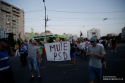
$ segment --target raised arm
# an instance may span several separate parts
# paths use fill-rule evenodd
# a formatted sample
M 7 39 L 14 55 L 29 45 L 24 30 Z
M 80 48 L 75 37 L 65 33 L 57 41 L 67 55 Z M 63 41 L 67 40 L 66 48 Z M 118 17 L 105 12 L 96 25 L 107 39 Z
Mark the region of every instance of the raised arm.
M 18 36 L 19 36 L 19 38 L 22 42 L 26 44 L 20 36 L 21 35 L 21 31 Z

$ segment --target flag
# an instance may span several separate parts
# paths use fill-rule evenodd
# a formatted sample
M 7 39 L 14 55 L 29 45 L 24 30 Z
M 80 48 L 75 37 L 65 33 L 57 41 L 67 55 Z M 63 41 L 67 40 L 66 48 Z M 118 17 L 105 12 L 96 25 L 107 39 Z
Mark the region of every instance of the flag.
M 45 0 L 42 1 L 45 2 Z
M 33 38 L 34 36 L 34 32 L 32 27 L 31 29 L 30 38 Z
M 82 36 L 82 32 L 80 30 L 80 38 Z

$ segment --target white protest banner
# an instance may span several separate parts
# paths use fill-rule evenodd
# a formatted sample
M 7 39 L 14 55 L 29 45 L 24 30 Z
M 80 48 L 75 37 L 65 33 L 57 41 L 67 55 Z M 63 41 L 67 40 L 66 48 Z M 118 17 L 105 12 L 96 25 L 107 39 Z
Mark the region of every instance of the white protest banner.
M 48 61 L 62 61 L 71 60 L 70 55 L 70 42 L 68 41 L 64 42 L 60 42 L 52 43 L 46 43 L 45 46 L 47 58 Z

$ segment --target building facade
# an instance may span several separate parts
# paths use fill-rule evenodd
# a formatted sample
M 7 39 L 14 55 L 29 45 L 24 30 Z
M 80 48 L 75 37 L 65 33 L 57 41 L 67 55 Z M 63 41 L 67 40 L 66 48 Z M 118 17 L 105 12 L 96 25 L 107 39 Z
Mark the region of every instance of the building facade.
M 0 0 L 0 31 L 5 31 L 7 36 L 8 36 L 7 33 L 11 33 L 15 34 L 14 37 L 16 40 L 18 37 L 18 35 L 21 31 L 21 35 L 24 40 L 24 11 L 6 2 Z
M 53 33 L 51 31 L 47 30 L 46 31 L 46 35 L 53 35 Z M 40 36 L 45 36 L 45 32 L 43 32 L 38 35 Z
M 87 31 L 87 38 L 90 39 L 92 37 L 96 37 L 98 40 L 101 36 L 100 31 L 100 29 L 96 29 L 94 28 Z
M 0 38 L 6 38 L 6 32 L 2 30 L 0 30 Z
M 66 40 L 72 41 L 73 40 L 77 40 L 78 39 L 77 35 L 67 34 L 64 33 L 63 36 L 66 36 Z
M 123 30 L 122 31 L 121 38 L 125 40 L 125 27 L 121 29 Z
M 63 34 L 63 36 L 66 36 L 66 40 L 68 40 L 72 38 L 72 34 Z
M 30 42 L 28 41 L 32 38 L 30 38 L 30 33 L 29 32 L 25 32 L 24 40 L 25 38 L 28 44 Z

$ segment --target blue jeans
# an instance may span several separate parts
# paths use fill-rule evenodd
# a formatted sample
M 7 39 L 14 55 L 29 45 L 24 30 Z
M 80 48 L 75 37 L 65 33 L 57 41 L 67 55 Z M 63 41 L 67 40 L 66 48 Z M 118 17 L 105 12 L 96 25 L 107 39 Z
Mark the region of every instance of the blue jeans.
M 39 71 L 38 63 L 36 59 L 28 59 L 29 67 L 31 71 L 36 70 L 34 71 Z
M 70 54 L 71 58 L 75 58 L 76 57 L 76 53 L 75 52 L 71 52 Z
M 102 68 L 97 68 L 90 66 L 88 67 L 89 75 L 89 80 L 94 80 L 95 74 L 99 80 L 101 80 L 102 72 Z

